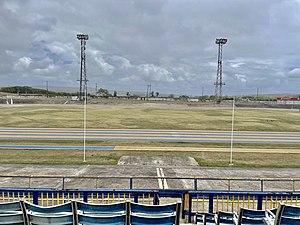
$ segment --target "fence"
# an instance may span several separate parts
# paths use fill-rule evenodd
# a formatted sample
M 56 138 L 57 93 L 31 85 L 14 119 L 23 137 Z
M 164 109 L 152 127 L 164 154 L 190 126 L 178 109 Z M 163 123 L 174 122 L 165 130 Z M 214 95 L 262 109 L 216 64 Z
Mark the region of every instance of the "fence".
M 180 189 L 193 190 L 206 190 L 215 189 L 227 191 L 236 190 L 259 191 L 292 191 L 290 192 L 300 191 L 300 178 L 218 178 L 196 177 L 165 177 L 143 176 L 127 177 L 129 176 L 74 176 L 52 175 L 10 175 L 0 174 L 0 183 L 2 179 L 11 179 L 13 182 L 8 182 L 7 187 L 39 188 L 55 188 L 65 190 L 63 189 L 86 188 L 105 188 L 128 189 L 176 189 L 178 186 Z M 75 182 L 80 180 L 80 184 L 86 183 L 84 187 Z M 182 183 L 184 181 L 186 187 L 182 187 L 178 182 Z M 2 187 L 5 187 L 5 182 L 2 182 Z
M 49 206 L 59 204 L 73 200 L 84 201 L 84 202 L 105 204 L 119 202 L 127 200 L 151 205 L 155 205 L 161 202 L 166 203 L 166 200 L 174 202 L 178 200 L 178 197 L 182 202 L 182 217 L 187 216 L 188 222 L 192 222 L 192 217 L 198 212 L 215 212 L 220 210 L 225 211 L 239 211 L 239 207 L 243 207 L 253 209 L 271 209 L 276 207 L 281 202 L 282 202 L 292 205 L 300 205 L 300 192 L 256 192 L 234 191 L 206 191 L 166 190 L 133 190 L 101 189 L 89 189 L 67 190 L 43 189 L 23 188 L 0 188 L 0 202 L 9 202 L 24 199 L 35 204 L 45 206 Z

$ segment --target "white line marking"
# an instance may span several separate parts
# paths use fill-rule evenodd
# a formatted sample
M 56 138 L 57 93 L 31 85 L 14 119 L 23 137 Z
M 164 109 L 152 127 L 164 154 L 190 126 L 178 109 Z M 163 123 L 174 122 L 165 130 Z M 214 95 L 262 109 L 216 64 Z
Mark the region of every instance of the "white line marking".
M 156 168 L 157 172 L 158 181 L 159 187 L 159 189 L 167 189 L 169 188 L 167 182 L 167 180 L 163 178 L 166 176 L 164 175 L 163 170 L 162 168 Z

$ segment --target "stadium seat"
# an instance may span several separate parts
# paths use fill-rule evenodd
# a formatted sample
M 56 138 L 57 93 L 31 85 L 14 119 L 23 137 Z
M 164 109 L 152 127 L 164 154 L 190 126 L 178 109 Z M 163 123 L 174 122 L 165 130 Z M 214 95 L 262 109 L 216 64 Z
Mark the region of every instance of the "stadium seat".
M 23 201 L 13 201 L 15 202 L 10 202 L 0 203 L 0 213 L 4 213 L 7 214 L 9 212 L 21 212 L 23 211 L 22 208 Z
M 52 214 L 48 213 L 50 214 L 28 214 L 28 220 L 30 225 L 76 225 L 76 223 L 73 218 L 74 218 L 72 214 L 68 214 L 64 215 L 63 214 L 55 215 L 54 213 Z
M 78 202 L 75 202 L 78 213 L 84 214 L 103 215 L 117 215 L 126 214 L 129 202 L 125 202 L 106 204 L 94 204 L 77 201 Z
M 23 212 L 18 212 L 16 211 L 13 213 L 4 214 L 6 213 L 0 213 L 0 224 L 3 225 L 25 225 L 27 224 Z
M 74 202 L 70 202 L 53 206 L 45 207 L 33 204 L 25 201 L 25 206 L 27 217 L 27 219 L 28 223 L 34 225 L 34 224 L 39 225 L 65 225 L 72 224 L 76 225 L 77 223 L 77 215 Z
M 233 213 L 230 212 L 218 211 L 216 215 L 216 219 L 215 221 L 217 225 L 232 225 L 234 224 L 233 219 Z
M 238 215 L 235 211 L 233 214 L 233 221 L 235 225 L 249 225 L 254 224 L 263 225 L 265 224 L 263 220 L 263 219 L 265 216 L 265 211 L 263 210 L 252 210 L 244 208 L 240 208 L 240 211 Z
M 274 209 L 273 211 L 269 210 L 266 211 L 266 215 L 264 219 L 264 223 L 267 225 L 277 225 L 296 224 L 300 224 L 300 207 L 290 205 L 280 204 L 279 204 L 277 209 L 275 213 Z
M 131 215 L 130 218 L 130 225 L 149 225 L 153 224 L 160 225 L 176 225 L 176 215 L 171 215 L 161 216 L 163 215 L 158 216 L 140 215 Z
M 92 214 L 94 215 L 78 213 L 78 224 L 83 225 L 96 225 L 100 224 L 107 225 L 125 225 L 126 223 L 126 214 L 116 215 L 98 215 Z
M 19 201 L 0 203 L 0 224 L 21 225 L 25 225 L 27 224 L 26 215 L 24 209 L 24 202 L 21 200 Z
M 151 222 L 151 218 L 159 224 L 164 221 L 166 224 L 170 224 L 170 222 L 172 222 L 171 224 L 179 225 L 180 216 L 180 212 L 181 202 L 180 202 L 175 203 L 162 205 L 148 205 L 137 203 L 130 203 L 130 222 L 136 224 L 154 224 Z M 162 218 L 162 221 L 159 220 L 159 218 Z

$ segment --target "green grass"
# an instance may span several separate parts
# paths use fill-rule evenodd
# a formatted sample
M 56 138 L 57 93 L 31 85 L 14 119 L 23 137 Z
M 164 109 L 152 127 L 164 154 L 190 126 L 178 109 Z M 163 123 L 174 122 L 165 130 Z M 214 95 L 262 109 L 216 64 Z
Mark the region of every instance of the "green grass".
M 87 111 L 87 129 L 146 129 L 201 130 L 231 130 L 231 109 L 191 107 L 182 108 L 172 107 L 143 107 L 136 105 L 127 106 L 101 105 L 89 105 Z M 0 127 L 61 128 L 83 128 L 83 106 L 73 105 L 63 105 L 59 106 L 47 105 L 33 105 L 29 106 L 13 105 L 0 106 Z M 241 109 L 237 108 L 235 112 L 235 131 L 242 131 L 300 132 L 300 111 L 290 110 L 250 109 Z M 116 164 L 120 157 L 124 155 L 175 156 L 192 156 L 197 160 L 200 166 L 228 166 L 229 156 L 226 152 L 201 152 L 139 151 L 87 151 L 87 164 Z M 82 151 L 36 150 L 0 150 L 0 163 L 64 164 L 82 164 L 83 155 Z M 293 167 L 300 168 L 300 154 L 254 153 L 236 153 L 234 155 L 234 166 L 249 167 Z M 193 143 L 171 142 L 113 141 L 87 141 L 87 145 L 119 146 L 168 147 L 192 147 L 229 148 L 229 143 Z M 65 141 L 49 140 L 45 141 L 33 140 L 0 140 L 1 145 L 11 144 L 22 145 L 82 145 L 82 141 Z M 256 149 L 263 148 L 275 149 L 288 148 L 299 149 L 299 145 L 243 144 L 234 143 L 234 148 L 252 148 Z
M 56 150 L 24 150 L 20 151 L 10 150 L 0 150 L 1 156 L 0 161 L 1 164 L 16 164 L 20 163 L 25 164 L 88 164 L 111 165 L 116 165 L 121 156 L 125 155 L 128 156 L 173 156 L 184 157 L 193 156 L 199 164 L 201 166 L 229 166 L 229 154 L 225 152 L 176 152 L 168 151 L 160 152 L 138 151 L 91 151 L 93 150 L 86 151 L 86 163 L 83 162 L 83 151 L 78 150 L 74 151 L 66 150 L 62 151 Z M 285 168 L 300 168 L 299 159 L 300 161 L 300 154 L 286 154 L 246 153 L 235 153 L 233 160 L 235 167 L 262 167 Z
M 227 131 L 231 129 L 231 109 L 217 108 L 176 108 L 122 106 L 102 106 L 88 106 L 87 113 L 87 128 L 120 129 L 160 129 L 203 130 L 223 130 Z M 83 125 L 83 110 L 82 106 L 40 106 L 0 106 L 1 113 L 0 118 L 0 127 L 23 127 L 46 128 L 81 128 Z M 235 130 L 242 131 L 283 131 L 300 132 L 300 111 L 284 110 L 252 109 L 236 109 L 235 114 Z

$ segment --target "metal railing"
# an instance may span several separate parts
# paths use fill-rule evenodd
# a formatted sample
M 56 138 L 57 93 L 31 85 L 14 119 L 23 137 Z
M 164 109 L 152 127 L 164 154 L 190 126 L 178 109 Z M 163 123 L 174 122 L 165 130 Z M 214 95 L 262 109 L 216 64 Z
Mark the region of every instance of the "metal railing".
M 170 177 L 148 176 L 137 176 L 133 177 L 129 176 L 87 176 L 65 175 L 26 175 L 4 174 L 0 174 L 0 182 L 2 187 L 13 187 L 36 188 L 40 188 L 44 187 L 61 189 L 88 188 L 108 188 L 131 189 L 177 189 L 177 187 L 188 190 L 215 190 L 215 189 L 228 191 L 235 190 L 260 191 L 271 191 L 275 190 L 284 191 L 292 191 L 290 192 L 300 191 L 300 178 L 231 178 L 209 177 Z M 177 182 L 186 183 L 184 188 Z M 1 182 L 1 178 L 6 178 L 5 182 Z M 86 184 L 85 187 L 77 186 L 82 184 Z M 168 181 L 170 185 L 166 185 Z M 157 186 L 159 182 L 161 186 Z M 11 179 L 10 181 L 6 179 Z

